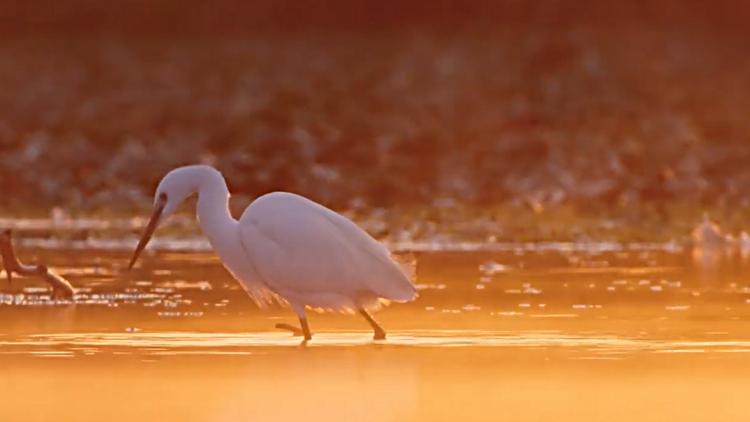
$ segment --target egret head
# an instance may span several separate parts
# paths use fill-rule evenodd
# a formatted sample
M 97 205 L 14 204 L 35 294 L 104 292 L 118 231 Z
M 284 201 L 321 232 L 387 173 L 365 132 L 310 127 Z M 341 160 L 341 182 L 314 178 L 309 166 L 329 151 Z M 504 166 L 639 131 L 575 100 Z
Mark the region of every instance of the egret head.
M 181 203 L 190 196 L 197 191 L 195 179 L 195 171 L 198 166 L 187 166 L 175 169 L 166 174 L 159 183 L 155 193 L 153 211 L 149 221 L 136 248 L 127 269 L 130 269 L 133 267 L 143 249 L 145 248 L 159 224 L 162 221 L 174 213 Z

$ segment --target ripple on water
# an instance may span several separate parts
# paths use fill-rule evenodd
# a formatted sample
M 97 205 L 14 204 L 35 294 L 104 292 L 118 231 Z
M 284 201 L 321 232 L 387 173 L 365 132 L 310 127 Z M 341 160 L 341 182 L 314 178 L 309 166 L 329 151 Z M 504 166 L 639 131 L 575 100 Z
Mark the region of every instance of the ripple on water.
M 644 267 L 637 253 L 614 255 L 607 252 L 598 257 L 611 263 L 606 268 L 567 266 L 562 252 L 540 252 L 554 245 L 538 245 L 534 253 L 527 253 L 527 247 L 516 244 L 507 253 L 422 254 L 418 288 L 422 297 L 413 303 L 396 305 L 384 311 L 384 325 L 393 329 L 381 347 L 431 347 L 562 348 L 590 356 L 676 350 L 691 350 L 684 353 L 747 352 L 750 344 L 671 344 L 667 341 L 608 336 L 600 333 L 634 334 L 633 327 L 659 325 L 659 333 L 665 337 L 692 336 L 705 339 L 704 330 L 709 327 L 730 333 L 719 339 L 745 336 L 744 325 L 733 321 L 750 319 L 750 286 L 740 281 L 745 269 L 719 277 L 696 271 L 682 260 L 690 258 L 645 253 L 644 260 L 659 256 L 659 266 Z M 11 345 L 0 345 L 1 352 L 66 351 L 78 355 L 106 353 L 156 353 L 149 343 L 160 345 L 160 353 L 252 353 L 259 347 L 280 348 L 299 345 L 299 341 L 285 333 L 222 334 L 226 331 L 249 330 L 257 326 L 246 317 L 257 312 L 240 288 L 221 267 L 214 254 L 161 252 L 131 275 L 102 280 L 109 270 L 99 271 L 83 268 L 79 263 L 115 268 L 129 258 L 130 253 L 91 255 L 91 251 L 37 251 L 40 260 L 52 263 L 65 262 L 77 291 L 73 301 L 51 300 L 49 288 L 13 282 L 0 297 L 1 320 L 15 323 L 14 333 L 62 331 L 68 332 L 122 330 L 123 334 L 70 334 L 65 337 L 43 336 L 34 338 L 35 346 L 23 344 L 31 337 L 0 337 Z M 325 332 L 334 317 L 325 316 L 315 323 L 321 329 L 309 346 L 314 347 L 372 346 L 371 333 Z M 205 337 L 191 333 L 173 333 L 162 338 L 151 329 L 220 331 Z M 463 328 L 519 329 L 515 332 L 443 331 L 446 327 Z M 559 333 L 541 335 L 524 331 L 544 326 L 563 330 Z M 266 316 L 282 315 L 287 320 L 292 314 L 287 310 L 272 309 Z M 583 335 L 563 335 L 594 327 L 599 331 Z M 484 262 L 488 273 L 494 267 L 497 273 L 489 276 L 476 270 Z M 433 329 L 422 331 L 397 331 L 413 327 Z M 573 252 L 585 258 L 588 251 Z M 583 245 L 568 245 L 571 251 Z M 139 326 L 143 331 L 124 329 Z M 499 261 L 507 268 L 495 268 Z
M 341 332 L 320 332 L 305 346 L 314 348 L 337 347 L 406 347 L 459 348 L 463 347 L 537 349 L 564 349 L 580 353 L 590 357 L 625 356 L 636 353 L 750 353 L 750 341 L 731 340 L 689 341 L 623 337 L 608 335 L 571 335 L 548 331 L 514 333 L 506 332 L 448 330 L 427 330 L 423 331 L 403 331 L 390 334 L 387 340 L 382 342 L 373 341 L 370 332 L 345 333 Z M 252 333 L 149 332 L 126 332 L 122 333 L 84 333 L 44 334 L 13 337 L 0 337 L 0 343 L 4 354 L 22 354 L 34 356 L 63 357 L 121 352 L 167 355 L 188 354 L 249 354 L 258 349 L 281 349 L 300 346 L 300 340 L 285 333 L 270 332 Z

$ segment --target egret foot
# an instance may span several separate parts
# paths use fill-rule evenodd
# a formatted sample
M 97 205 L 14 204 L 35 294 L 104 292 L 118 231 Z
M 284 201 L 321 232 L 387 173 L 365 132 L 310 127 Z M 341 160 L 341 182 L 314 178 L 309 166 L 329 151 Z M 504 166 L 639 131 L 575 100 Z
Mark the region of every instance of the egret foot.
M 365 318 L 374 330 L 374 334 L 373 339 L 376 340 L 386 340 L 386 333 L 384 330 L 374 319 L 365 309 L 360 309 L 359 311 L 361 315 Z
M 290 324 L 284 323 L 277 323 L 274 328 L 280 329 L 287 330 L 292 332 L 293 336 L 303 336 L 305 342 L 312 338 L 307 321 L 306 319 L 300 318 L 301 329 Z
M 302 330 L 301 329 L 290 324 L 284 323 L 277 323 L 274 328 L 291 331 L 294 337 L 295 336 L 303 336 L 304 334 Z
M 385 331 L 381 330 L 375 330 L 373 338 L 375 340 L 384 340 L 386 339 L 386 335 Z

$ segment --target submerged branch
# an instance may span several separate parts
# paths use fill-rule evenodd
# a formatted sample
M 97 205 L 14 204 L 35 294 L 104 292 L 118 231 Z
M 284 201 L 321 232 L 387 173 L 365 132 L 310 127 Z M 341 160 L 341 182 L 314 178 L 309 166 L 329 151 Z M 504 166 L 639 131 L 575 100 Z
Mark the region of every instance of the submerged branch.
M 73 298 L 74 290 L 71 284 L 64 278 L 50 269 L 46 266 L 42 264 L 36 265 L 30 265 L 22 264 L 17 258 L 13 247 L 12 238 L 12 234 L 10 230 L 5 230 L 0 236 L 0 253 L 9 283 L 12 283 L 12 274 L 15 273 L 24 276 L 32 276 L 41 278 L 53 288 L 52 297 Z

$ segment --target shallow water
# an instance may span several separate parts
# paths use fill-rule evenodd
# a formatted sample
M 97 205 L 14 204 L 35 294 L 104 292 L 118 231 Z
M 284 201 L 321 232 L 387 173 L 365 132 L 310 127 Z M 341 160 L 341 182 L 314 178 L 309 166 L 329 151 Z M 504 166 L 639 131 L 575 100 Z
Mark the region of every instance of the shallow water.
M 291 311 L 281 308 L 258 310 L 209 252 L 152 252 L 134 272 L 124 273 L 128 252 L 78 249 L 70 251 L 43 249 L 21 251 L 21 260 L 45 262 L 67 277 L 79 291 L 73 301 L 51 301 L 47 287 L 32 279 L 15 279 L 10 287 L 3 279 L 0 300 L 0 363 L 5 369 L 0 381 L 0 395 L 7 420 L 211 420 L 429 420 L 662 420 L 667 417 L 685 420 L 747 420 L 744 393 L 750 382 L 750 283 L 745 276 L 750 260 L 737 251 L 697 251 L 675 247 L 586 247 L 560 244 L 526 245 L 482 251 L 421 251 L 403 256 L 416 261 L 416 282 L 421 296 L 411 304 L 394 304 L 376 315 L 389 334 L 385 342 L 374 342 L 365 322 L 354 316 L 312 313 L 310 319 L 315 338 L 305 346 L 287 333 L 272 329 L 277 322 L 295 322 Z

